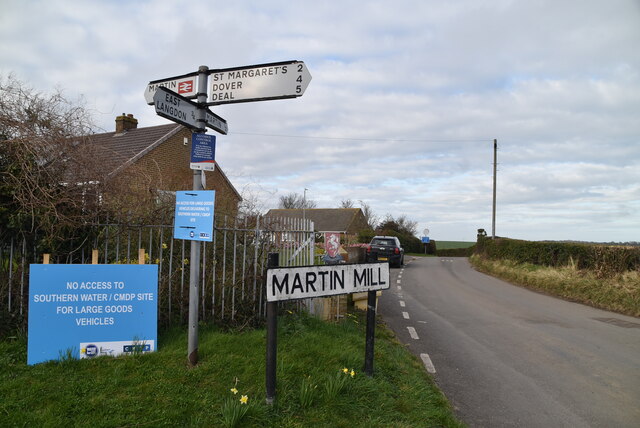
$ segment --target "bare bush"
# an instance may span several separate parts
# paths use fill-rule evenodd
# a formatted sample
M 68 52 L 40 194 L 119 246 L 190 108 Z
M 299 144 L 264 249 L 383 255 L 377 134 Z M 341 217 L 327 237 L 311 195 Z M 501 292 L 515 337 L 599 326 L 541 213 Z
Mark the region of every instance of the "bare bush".
M 59 90 L 51 94 L 40 93 L 28 87 L 10 74 L 7 78 L 0 77 L 0 194 L 1 201 L 0 220 L 3 233 L 17 233 L 37 235 L 47 247 L 60 240 L 97 215 L 102 182 L 97 163 L 99 162 L 91 146 L 85 144 L 85 136 L 90 134 L 93 128 L 91 117 L 82 103 L 69 101 Z

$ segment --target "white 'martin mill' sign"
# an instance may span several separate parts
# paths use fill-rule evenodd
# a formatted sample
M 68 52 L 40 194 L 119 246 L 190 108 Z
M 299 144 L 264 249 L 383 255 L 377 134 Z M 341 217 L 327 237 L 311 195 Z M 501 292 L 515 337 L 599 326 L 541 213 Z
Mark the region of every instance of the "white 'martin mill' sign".
M 382 263 L 352 264 L 279 268 L 271 268 L 267 270 L 267 301 L 271 302 L 298 299 L 364 292 L 387 289 L 389 288 L 389 263 Z
M 197 73 L 190 73 L 188 74 L 167 79 L 162 79 L 149 82 L 145 89 L 144 96 L 147 104 L 152 105 L 154 104 L 154 96 L 159 87 L 164 87 L 186 98 L 195 98 L 197 94 Z

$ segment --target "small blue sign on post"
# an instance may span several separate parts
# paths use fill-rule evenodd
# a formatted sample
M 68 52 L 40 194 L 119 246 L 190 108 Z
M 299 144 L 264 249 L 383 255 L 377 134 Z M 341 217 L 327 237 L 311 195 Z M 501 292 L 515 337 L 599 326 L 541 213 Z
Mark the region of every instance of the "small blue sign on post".
M 424 236 L 420 239 L 422 239 L 422 243 L 425 243 L 426 244 L 430 242 L 430 238 L 426 236 Z
M 202 241 L 213 242 L 214 213 L 215 191 L 176 191 L 176 204 L 174 220 L 174 239 L 178 239 Z
M 215 136 L 202 133 L 193 133 L 192 137 L 191 157 L 190 166 L 191 169 L 214 171 L 215 167 L 215 154 L 216 138 Z
M 70 357 L 83 359 L 106 355 L 114 356 L 155 351 L 157 341 L 158 265 L 62 265 L 30 264 L 27 364 L 31 365 L 51 360 Z

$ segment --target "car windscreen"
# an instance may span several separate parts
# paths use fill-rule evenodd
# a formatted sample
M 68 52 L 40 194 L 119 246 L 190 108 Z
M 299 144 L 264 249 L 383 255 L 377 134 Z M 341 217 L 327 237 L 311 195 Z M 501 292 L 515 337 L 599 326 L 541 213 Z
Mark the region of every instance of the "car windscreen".
M 373 239 L 371 244 L 376 245 L 395 246 L 395 240 L 391 239 Z

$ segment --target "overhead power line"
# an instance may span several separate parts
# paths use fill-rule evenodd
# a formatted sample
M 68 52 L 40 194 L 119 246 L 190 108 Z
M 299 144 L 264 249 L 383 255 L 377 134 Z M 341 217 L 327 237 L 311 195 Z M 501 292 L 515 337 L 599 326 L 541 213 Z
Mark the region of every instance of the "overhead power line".
M 357 141 L 379 141 L 384 142 L 388 141 L 407 142 L 429 142 L 431 143 L 444 142 L 473 143 L 484 142 L 492 142 L 493 138 L 461 139 L 406 139 L 384 138 L 364 138 L 342 137 L 316 136 L 293 135 L 277 134 L 254 133 L 248 132 L 229 132 L 228 135 L 249 135 L 254 136 L 269 137 L 311 139 L 334 140 Z

